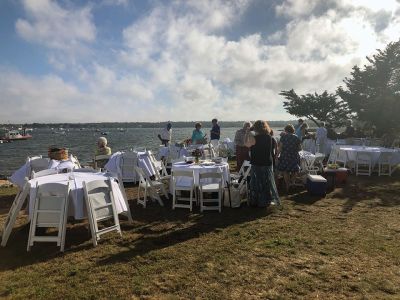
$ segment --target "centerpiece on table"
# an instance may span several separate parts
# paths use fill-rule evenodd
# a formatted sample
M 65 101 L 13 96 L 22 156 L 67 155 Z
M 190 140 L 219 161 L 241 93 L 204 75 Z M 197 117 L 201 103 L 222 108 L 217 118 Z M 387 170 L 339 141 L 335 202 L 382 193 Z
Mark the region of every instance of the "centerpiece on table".
M 195 157 L 195 163 L 199 163 L 199 159 L 202 155 L 202 151 L 200 149 L 196 149 L 192 151 L 192 156 Z

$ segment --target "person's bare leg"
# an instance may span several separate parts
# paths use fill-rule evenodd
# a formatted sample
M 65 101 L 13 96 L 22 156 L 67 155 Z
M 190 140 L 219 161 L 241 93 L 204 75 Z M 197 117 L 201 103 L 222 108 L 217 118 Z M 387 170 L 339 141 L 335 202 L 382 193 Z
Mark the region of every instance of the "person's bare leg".
M 290 183 L 290 176 L 289 172 L 285 171 L 284 173 L 283 171 L 283 175 L 286 187 L 286 191 L 289 191 Z

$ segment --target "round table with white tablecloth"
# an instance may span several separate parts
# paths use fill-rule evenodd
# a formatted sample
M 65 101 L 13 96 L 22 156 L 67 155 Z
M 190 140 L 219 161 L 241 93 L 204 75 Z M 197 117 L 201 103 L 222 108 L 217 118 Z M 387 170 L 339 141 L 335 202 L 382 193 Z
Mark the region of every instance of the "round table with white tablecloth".
M 194 171 L 194 181 L 195 185 L 199 185 L 199 173 L 209 173 L 207 172 L 215 173 L 222 173 L 223 178 L 224 182 L 230 182 L 230 178 L 229 163 L 223 162 L 218 164 L 212 163 L 197 164 L 193 163 L 189 164 L 185 162 L 177 162 L 172 165 L 172 172 L 175 170 L 183 170 Z M 183 186 L 190 186 L 190 179 L 183 177 L 177 177 L 177 184 Z M 171 186 L 171 190 L 173 186 L 171 177 L 171 183 L 170 188 Z M 212 182 L 212 179 L 205 179 L 208 181 Z
M 14 172 L 10 178 L 10 181 L 14 184 L 21 188 L 24 186 L 25 182 L 25 178 L 30 178 L 31 172 L 31 160 L 27 160 L 25 164 L 20 167 L 19 169 Z M 49 165 L 48 163 L 47 169 L 54 169 L 58 170 L 67 169 L 71 170 L 72 169 L 77 168 L 77 166 L 72 160 L 72 156 L 67 160 L 60 161 L 56 160 L 49 160 Z M 37 158 L 40 159 L 41 157 L 37 156 L 39 157 L 30 158 L 33 160 Z
M 399 150 L 380 147 L 372 147 L 352 145 L 336 145 L 338 148 L 338 158 L 344 158 L 348 161 L 355 161 L 357 153 L 367 153 L 371 156 L 372 162 L 372 169 L 377 163 L 382 153 L 392 153 L 392 158 L 390 162 L 392 166 L 396 165 L 400 163 L 400 152 Z
M 144 171 L 149 177 L 155 174 L 155 171 L 149 157 L 146 153 L 147 152 L 137 152 L 133 152 L 136 153 L 138 160 L 137 159 L 138 165 L 138 167 L 142 168 Z M 120 174 L 119 174 L 122 155 L 125 152 L 117 152 L 112 155 L 107 163 L 104 168 L 108 171 L 115 174 L 122 175 Z M 131 171 L 134 173 L 134 170 Z M 139 180 L 139 178 L 136 179 Z
M 35 178 L 28 181 L 29 185 L 24 186 L 30 189 L 29 206 L 29 215 L 33 214 L 33 208 L 37 190 L 36 187 L 46 183 L 58 183 L 67 185 L 70 182 L 70 198 L 68 215 L 72 216 L 76 219 L 83 219 L 87 217 L 86 205 L 85 204 L 83 186 L 83 181 L 88 182 L 98 180 L 108 180 L 111 176 L 106 173 L 70 172 L 72 173 L 64 173 L 56 174 Z M 112 178 L 111 180 L 114 192 L 115 201 L 115 205 L 117 213 L 127 212 L 127 208 L 125 199 L 118 183 Z

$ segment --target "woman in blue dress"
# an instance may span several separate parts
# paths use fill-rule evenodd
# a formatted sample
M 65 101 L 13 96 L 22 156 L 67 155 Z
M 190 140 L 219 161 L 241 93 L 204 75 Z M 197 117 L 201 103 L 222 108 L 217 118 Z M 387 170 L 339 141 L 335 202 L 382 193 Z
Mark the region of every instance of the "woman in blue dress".
M 291 180 L 291 175 L 300 171 L 300 159 L 299 152 L 301 149 L 301 140 L 294 134 L 295 130 L 292 124 L 290 124 L 285 127 L 285 132 L 280 139 L 278 149 L 279 154 L 280 154 L 277 167 L 279 171 L 283 172 L 284 179 L 287 192 L 290 186 Z

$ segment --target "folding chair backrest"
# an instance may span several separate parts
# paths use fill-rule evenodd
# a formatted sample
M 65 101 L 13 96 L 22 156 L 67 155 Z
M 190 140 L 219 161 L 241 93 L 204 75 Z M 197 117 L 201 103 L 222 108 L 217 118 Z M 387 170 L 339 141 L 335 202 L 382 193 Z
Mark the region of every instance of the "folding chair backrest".
M 47 169 L 49 165 L 50 160 L 47 158 L 38 158 L 34 159 L 30 159 L 29 161 L 30 167 L 31 172 L 38 172 Z
M 135 166 L 135 171 L 136 173 L 139 177 L 139 184 L 147 184 L 147 183 L 152 186 L 151 181 L 142 169 L 143 168 L 141 168 L 137 166 Z
M 218 172 L 219 173 L 213 172 L 207 172 L 203 173 L 200 173 L 199 176 L 199 181 L 201 181 L 203 179 L 218 179 L 220 180 L 217 180 L 222 182 L 222 173 Z
M 161 172 L 165 175 L 166 175 L 166 171 L 162 161 L 158 161 L 155 157 L 151 150 L 147 150 L 146 153 L 148 156 L 153 168 L 155 172 L 155 176 L 157 180 L 160 180 L 161 178 L 160 172 Z
M 249 176 L 251 169 L 251 164 L 245 171 L 243 175 L 243 179 L 240 181 L 238 189 L 239 188 L 240 190 L 242 186 L 246 183 L 247 183 L 247 177 Z
M 250 161 L 246 160 L 244 160 L 240 169 L 238 173 L 239 176 L 243 176 L 245 172 L 247 169 L 247 168 L 251 167 Z
M 371 161 L 372 159 L 371 154 L 367 152 L 357 152 L 356 157 L 356 161 Z
M 336 145 L 332 146 L 331 152 L 328 159 L 328 164 L 332 164 L 336 163 L 337 157 L 338 159 L 339 149 L 335 146 Z
M 82 167 L 77 157 L 71 154 L 70 156 L 70 160 L 74 165 L 74 169 L 77 169 L 82 168 Z
M 136 180 L 135 172 L 135 168 L 137 165 L 137 153 L 128 151 L 130 152 L 124 152 L 121 157 L 119 169 L 120 174 L 123 180 L 125 179 Z
M 27 249 L 28 251 L 35 241 L 40 242 L 40 241 L 47 242 L 57 242 L 57 245 L 61 246 L 61 251 L 64 251 L 65 232 L 68 208 L 69 184 L 67 185 L 56 183 L 49 183 L 41 185 L 36 184 L 36 195 L 34 208 L 31 223 Z M 43 227 L 47 228 L 54 227 L 58 229 L 58 236 L 36 236 L 36 227 Z
M 173 170 L 172 172 L 172 176 L 175 181 L 177 177 L 189 177 L 193 179 L 193 183 L 194 181 L 194 171 L 186 170 Z
M 37 172 L 32 171 L 32 178 L 36 178 L 50 175 L 58 174 L 58 170 L 54 169 L 47 169 Z
M 117 232 L 121 233 L 118 217 L 115 206 L 114 193 L 113 187 L 110 179 L 106 180 L 99 180 L 88 182 L 83 182 L 86 203 L 88 211 L 88 216 L 92 234 L 92 238 L 94 246 L 96 246 L 101 234 L 116 230 Z M 108 227 L 104 227 L 99 231 L 98 224 L 99 221 L 107 220 L 110 219 L 114 219 L 114 224 Z

